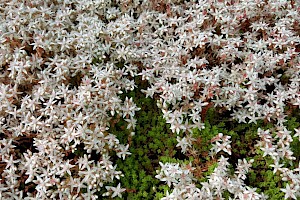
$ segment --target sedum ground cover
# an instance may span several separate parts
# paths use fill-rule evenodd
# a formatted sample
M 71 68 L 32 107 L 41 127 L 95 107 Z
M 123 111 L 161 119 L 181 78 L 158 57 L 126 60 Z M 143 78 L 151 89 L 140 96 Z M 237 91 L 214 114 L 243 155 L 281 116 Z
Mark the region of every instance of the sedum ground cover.
M 300 199 L 300 58 L 300 2 L 296 0 L 229 0 L 203 0 L 199 1 L 163 0 L 1 0 L 0 8 L 0 199 L 172 199 Z

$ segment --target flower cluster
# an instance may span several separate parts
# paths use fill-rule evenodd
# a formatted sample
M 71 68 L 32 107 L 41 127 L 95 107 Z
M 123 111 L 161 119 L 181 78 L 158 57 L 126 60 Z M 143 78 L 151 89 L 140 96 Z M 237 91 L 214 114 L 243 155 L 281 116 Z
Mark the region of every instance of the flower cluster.
M 260 118 L 282 125 L 286 116 L 283 108 L 287 105 L 293 105 L 298 106 L 299 92 L 299 35 L 299 14 L 297 8 L 298 4 L 294 5 L 288 1 L 272 1 L 257 3 L 257 1 L 249 0 L 234 3 L 225 0 L 216 2 L 212 1 L 190 2 L 184 5 L 166 4 L 169 12 L 163 14 L 159 11 L 147 13 L 147 19 L 150 24 L 148 32 L 145 26 L 140 37 L 144 38 L 140 43 L 139 48 L 145 50 L 140 56 L 144 58 L 142 62 L 146 68 L 140 73 L 151 85 L 146 94 L 151 97 L 155 94 L 159 94 L 160 99 L 159 103 L 164 111 L 164 116 L 170 125 L 178 128 L 172 129 L 177 132 L 186 130 L 185 121 L 180 119 L 189 119 L 200 128 L 203 111 L 212 103 L 216 107 L 223 107 L 232 111 L 232 116 L 241 122 L 257 122 Z M 140 27 L 144 26 L 144 22 L 140 22 Z M 174 118 L 178 120 L 168 120 Z
M 134 61 L 137 57 L 134 49 L 126 45 L 131 39 L 133 17 L 125 14 L 116 21 L 111 20 L 121 14 L 120 10 L 116 10 L 111 1 L 42 1 L 38 0 L 30 1 L 12 1 L 1 1 L 0 38 L 0 135 L 1 169 L 0 198 L 7 199 L 97 199 L 96 193 L 105 185 L 119 179 L 122 174 L 116 167 L 111 157 L 113 151 L 117 157 L 124 159 L 130 154 L 128 144 L 121 144 L 116 136 L 108 131 L 114 117 L 122 117 L 128 121 L 128 129 L 134 132 L 135 122 L 135 112 L 139 110 L 131 98 L 127 98 L 123 101 L 120 97 L 123 91 L 132 90 L 136 87 L 133 78 L 137 72 L 137 66 L 132 63 L 126 62 L 124 68 L 120 68 L 117 64 L 126 60 Z M 113 190 L 112 196 L 119 196 L 123 190 L 119 187 L 107 187 L 108 193 Z
M 144 47 L 145 51 L 142 55 L 145 68 L 139 75 L 150 82 L 150 87 L 145 93 L 151 97 L 159 96 L 158 105 L 162 110 L 167 123 L 170 123 L 172 131 L 177 134 L 190 132 L 194 128 L 204 128 L 203 122 L 207 109 L 212 106 L 220 108 L 220 112 L 226 110 L 230 111 L 232 117 L 241 123 L 257 123 L 258 119 L 276 124 L 280 129 L 277 138 L 281 137 L 283 141 L 279 141 L 280 145 L 273 145 L 269 142 L 262 145 L 264 156 L 269 155 L 281 158 L 294 159 L 288 144 L 292 141 L 291 135 L 284 127 L 288 113 L 286 111 L 287 106 L 294 109 L 299 108 L 300 91 L 299 28 L 299 2 L 281 1 L 270 1 L 260 2 L 251 0 L 237 1 L 208 1 L 193 1 L 182 4 L 170 3 L 165 2 L 166 13 L 162 13 L 160 9 L 148 13 L 149 33 L 145 27 L 141 35 L 145 36 L 140 45 L 140 49 Z M 217 153 L 222 150 L 231 154 L 229 138 L 219 138 L 212 148 L 212 154 Z M 178 145 L 184 154 L 192 146 L 192 140 L 177 137 Z M 289 189 L 282 189 L 287 194 L 285 198 L 296 198 L 298 186 L 290 183 Z M 235 195 L 235 198 L 246 199 L 263 198 L 258 196 L 251 197 Z M 176 198 L 180 194 L 177 187 L 169 199 Z M 297 178 L 292 179 L 297 183 Z
M 164 164 L 160 163 L 161 167 L 161 171 L 159 173 L 156 177 L 162 181 L 168 182 L 166 183 L 173 188 L 172 193 L 167 192 L 167 196 L 163 198 L 163 200 L 184 199 L 224 199 L 223 191 L 226 191 L 233 195 L 233 199 L 253 199 L 251 200 L 260 199 L 265 199 L 268 197 L 260 193 L 255 192 L 257 188 L 251 188 L 247 186 L 244 182 L 247 173 L 252 164 L 253 160 L 248 161 L 245 159 L 239 161 L 236 169 L 234 175 L 231 176 L 228 167 L 229 165 L 228 158 L 221 157 L 218 162 L 218 167 L 214 171 L 208 178 L 208 182 L 201 182 L 201 189 L 196 187 L 192 173 L 194 169 L 190 164 L 181 167 L 177 164 L 168 163 Z
M 257 142 L 257 146 L 263 151 L 263 156 L 269 156 L 274 160 L 274 164 L 269 165 L 272 167 L 274 175 L 279 173 L 283 181 L 287 182 L 286 187 L 281 189 L 285 194 L 285 199 L 291 198 L 293 199 L 297 199 L 297 196 L 300 196 L 299 187 L 300 189 L 300 178 L 299 180 L 300 162 L 297 166 L 293 166 L 294 169 L 290 169 L 283 164 L 288 162 L 284 160 L 292 161 L 297 159 L 293 155 L 293 153 L 290 148 L 291 143 L 293 139 L 291 135 L 291 131 L 289 131 L 284 127 L 277 127 L 277 129 L 272 131 L 270 130 L 266 130 L 258 129 L 258 134 L 261 140 Z M 294 137 L 298 137 L 299 129 L 295 129 L 296 134 L 294 134 Z M 274 132 L 274 134 L 271 133 Z

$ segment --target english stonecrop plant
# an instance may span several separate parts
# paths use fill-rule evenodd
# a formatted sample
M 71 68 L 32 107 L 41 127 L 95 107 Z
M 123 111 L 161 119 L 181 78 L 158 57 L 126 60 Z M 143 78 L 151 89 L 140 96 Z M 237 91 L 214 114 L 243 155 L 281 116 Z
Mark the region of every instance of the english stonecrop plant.
M 279 172 L 274 173 L 270 165 L 274 164 L 271 158 L 263 156 L 263 151 L 257 148 L 255 142 L 258 138 L 256 131 L 258 128 L 267 129 L 271 129 L 275 126 L 271 123 L 266 123 L 261 120 L 256 123 L 248 124 L 239 123 L 228 116 L 220 114 L 216 109 L 210 108 L 207 113 L 205 123 L 205 130 L 194 129 L 192 133 L 194 139 L 193 144 L 193 149 L 188 149 L 186 154 L 179 153 L 179 149 L 174 147 L 176 144 L 175 135 L 169 129 L 169 127 L 162 118 L 162 114 L 156 106 L 153 100 L 146 98 L 138 89 L 126 95 L 134 98 L 138 106 L 142 108 L 137 114 L 138 118 L 137 122 L 135 135 L 129 139 L 130 131 L 125 128 L 127 122 L 123 121 L 118 122 L 111 131 L 114 132 L 123 143 L 130 141 L 132 155 L 126 158 L 125 161 L 117 161 L 118 168 L 124 172 L 124 177 L 120 180 L 127 190 L 123 194 L 123 198 L 130 199 L 159 199 L 173 190 L 161 184 L 158 180 L 153 177 L 160 167 L 159 162 L 166 163 L 177 163 L 194 166 L 192 173 L 198 183 L 209 181 L 209 177 L 214 171 L 218 165 L 217 158 L 221 156 L 228 156 L 227 152 L 221 152 L 211 158 L 210 150 L 212 146 L 211 142 L 220 132 L 231 137 L 232 144 L 232 153 L 229 158 L 231 164 L 229 176 L 234 176 L 234 169 L 237 165 L 238 159 L 245 158 L 254 160 L 253 164 L 245 181 L 246 184 L 255 188 L 257 192 L 265 194 L 270 199 L 280 199 L 284 198 L 284 193 L 279 189 L 282 183 Z M 291 130 L 300 125 L 295 113 L 289 117 L 286 126 Z M 223 191 L 226 198 L 233 197 L 228 191 Z M 201 184 L 196 185 L 201 188 Z M 295 166 L 298 163 L 294 162 Z
M 299 1 L 279 0 L 258 1 L 254 0 L 204 0 L 200 1 L 164 0 L 76 0 L 72 1 L 40 0 L 23 1 L 19 0 L 2 0 L 0 4 L 0 153 L 0 199 L 141 199 L 296 199 L 300 197 L 299 158 L 300 129 L 299 125 L 300 85 L 299 33 L 300 29 Z

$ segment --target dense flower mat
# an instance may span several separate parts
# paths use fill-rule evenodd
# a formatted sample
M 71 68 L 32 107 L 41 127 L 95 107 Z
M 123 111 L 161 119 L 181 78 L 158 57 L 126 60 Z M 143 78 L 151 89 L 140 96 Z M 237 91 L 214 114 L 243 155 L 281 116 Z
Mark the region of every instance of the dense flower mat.
M 201 0 L 195 1 L 170 0 L 0 0 L 0 199 L 165 199 L 300 199 L 300 148 L 300 58 L 300 2 L 296 0 Z

